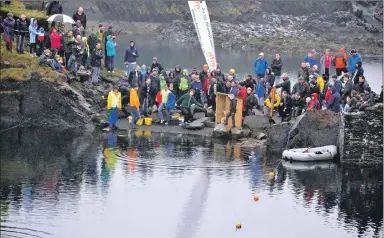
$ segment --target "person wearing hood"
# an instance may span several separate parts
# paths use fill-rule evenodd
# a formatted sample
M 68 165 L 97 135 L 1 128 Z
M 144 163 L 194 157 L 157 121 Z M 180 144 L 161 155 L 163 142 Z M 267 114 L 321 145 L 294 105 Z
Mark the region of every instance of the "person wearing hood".
M 316 55 L 316 51 L 315 50 L 311 50 L 308 54 L 304 59 L 303 61 L 310 64 L 310 67 L 314 67 L 312 66 L 317 65 Z
M 248 87 L 247 90 L 246 107 L 247 115 L 249 116 L 254 114 L 253 111 L 254 107 L 256 107 L 258 106 L 258 102 L 256 96 L 251 92 L 253 91 L 252 88 Z
M 83 11 L 83 8 L 81 7 L 80 6 L 74 15 L 73 14 L 73 19 L 75 22 L 80 21 L 83 27 L 86 28 L 87 20 L 86 16 Z
M 122 108 L 122 101 L 121 94 L 119 91 L 117 86 L 114 86 L 113 91 L 110 91 L 108 95 L 107 104 L 108 115 L 109 121 L 109 129 L 111 129 L 116 128 L 115 124 L 117 123 L 118 119 L 118 115 Z
M 116 43 L 114 42 L 115 38 L 115 36 L 108 35 L 107 37 L 106 50 L 106 66 L 108 73 L 114 73 L 114 60 L 116 53 Z M 139 68 L 141 67 L 139 66 L 138 66 Z M 140 77 L 141 79 L 141 74 Z M 137 84 L 136 86 L 138 86 Z
M 291 84 L 288 76 L 287 73 L 283 73 L 281 76 L 281 77 L 283 81 L 283 82 L 277 85 L 276 84 L 276 88 L 281 88 L 283 92 L 284 91 L 286 91 L 290 96 L 291 92 Z
M 82 43 L 81 37 L 82 36 L 78 35 L 75 40 L 75 44 L 72 47 L 72 53 L 69 60 L 68 65 L 68 70 L 76 74 L 79 67 L 79 65 L 82 61 L 82 57 L 84 52 L 83 44 Z
M 329 77 L 330 72 L 332 63 L 332 59 L 329 48 L 328 50 L 327 48 L 325 51 L 325 54 L 321 57 L 320 61 L 321 67 L 321 72 L 323 73 Z
M 38 34 L 38 27 L 37 20 L 33 18 L 31 18 L 29 28 L 30 39 L 29 41 L 30 49 L 30 53 L 32 57 L 37 57 L 36 54 L 36 39 Z
M 194 95 L 194 97 L 197 99 L 195 100 L 201 104 L 203 104 L 202 101 L 202 97 L 201 99 L 202 95 L 201 93 L 202 89 L 202 82 L 200 80 L 199 75 L 194 75 L 192 79 L 193 79 L 192 83 L 191 84 L 191 88 L 193 88 L 195 92 Z
M 23 13 L 18 20 L 17 18 L 17 20 L 15 24 L 15 30 L 17 38 L 17 53 L 22 54 L 24 53 L 24 38 L 26 34 L 27 31 L 28 33 L 28 25 L 26 21 L 26 17 Z
M 298 78 L 298 82 L 293 86 L 292 92 L 294 95 L 297 91 L 298 92 L 301 98 L 305 98 L 309 95 L 310 89 L 308 85 L 303 77 L 299 77 L 301 78 Z
M 341 83 L 340 78 L 335 75 L 332 76 L 332 78 L 334 83 L 333 85 L 333 89 L 334 87 L 336 91 L 341 94 L 342 90 L 342 81 Z
M 47 12 L 46 12 L 48 16 L 50 16 L 56 14 L 62 14 L 63 12 L 62 6 L 59 1 L 51 1 L 53 2 L 49 3 L 47 10 Z
M 319 73 L 320 72 L 314 72 L 314 79 L 319 87 L 320 93 L 321 94 L 323 94 L 325 85 L 325 82 L 323 78 Z
M 362 67 L 362 62 L 357 62 L 355 66 L 356 66 L 355 69 L 354 73 L 351 75 L 353 75 L 352 77 L 352 81 L 353 81 L 355 85 L 359 84 L 359 78 L 364 75 L 364 69 Z
M 92 84 L 94 85 L 98 85 L 99 78 L 101 65 L 101 61 L 103 57 L 103 55 L 100 43 L 97 43 L 96 48 L 96 50 L 92 53 L 91 58 L 91 65 L 93 69 L 92 78 Z
M 180 105 L 181 110 L 183 115 L 184 115 L 184 124 L 187 123 L 189 123 L 193 118 L 193 113 L 191 109 L 193 105 L 198 106 L 196 107 L 204 108 L 204 106 L 197 101 L 194 96 L 195 91 L 194 90 L 192 87 L 189 91 L 189 93 L 187 93 L 181 96 L 176 102 L 177 105 Z
M 319 110 L 321 109 L 321 105 L 318 99 L 318 95 L 317 93 L 313 93 L 312 92 L 311 97 L 312 95 L 311 100 L 306 110 Z
M 278 95 L 276 91 L 273 96 L 273 92 L 275 91 L 271 91 L 271 93 L 269 94 L 267 99 L 265 100 L 264 115 L 269 117 L 271 114 L 271 110 L 275 109 L 273 108 L 278 108 L 278 107 L 280 104 L 281 99 L 279 95 Z
M 184 69 L 181 76 L 180 77 L 180 82 L 178 84 L 178 92 L 179 92 L 177 96 L 179 98 L 185 94 L 186 93 L 187 93 L 190 86 L 190 81 L 191 81 L 189 77 L 189 73 L 187 69 Z
M 6 50 L 12 52 L 12 48 L 14 37 L 14 32 L 15 20 L 13 19 L 13 15 L 12 13 L 8 13 L 6 18 L 2 21 L 2 24 L 4 32 L 3 38 L 6 44 Z M 32 17 L 31 21 L 33 19 Z
M 271 68 L 268 68 L 266 71 L 267 75 L 266 76 L 266 82 L 270 84 L 272 88 L 274 85 L 275 81 L 275 77 L 274 73 L 273 73 Z
M 360 76 L 359 79 L 359 83 L 355 85 L 354 86 L 354 90 L 355 90 L 359 93 L 364 93 L 366 88 L 370 86 L 369 85 L 365 78 L 365 76 Z
M 225 76 L 221 69 L 220 65 L 218 64 L 217 63 L 216 72 L 216 78 L 219 84 L 220 83 L 224 83 L 225 81 Z
M 337 87 L 332 87 L 332 95 L 330 100 L 327 104 L 327 109 L 337 113 L 339 113 L 341 109 L 340 105 L 341 103 L 341 97 L 339 91 L 335 88 Z
M 374 105 L 376 100 L 376 98 L 375 100 L 376 95 L 371 89 L 369 86 L 364 89 L 364 96 L 362 100 L 362 102 L 358 103 L 357 106 L 359 109 L 359 111 L 363 111 L 368 107 L 370 107 Z
M 129 46 L 127 50 L 126 48 L 125 54 L 124 61 L 127 68 L 127 75 L 131 74 L 129 73 L 135 70 L 137 58 L 139 58 L 139 53 L 135 45 L 135 43 L 134 41 L 130 41 L 130 45 Z M 153 68 L 151 68 L 151 73 L 153 70 Z M 158 70 L 159 72 L 159 69 Z
M 266 71 L 268 68 L 268 63 L 265 59 L 264 57 L 264 53 L 262 51 L 259 55 L 259 57 L 255 60 L 254 65 L 254 71 L 257 76 L 258 79 L 263 78 L 265 78 Z
M 266 87 L 265 83 L 264 78 L 260 78 L 256 86 L 256 94 L 257 100 L 259 104 L 259 107 L 262 108 L 264 104 L 264 99 L 266 92 Z
M 298 72 L 297 76 L 298 78 L 303 77 L 305 81 L 309 82 L 307 81 L 309 81 L 309 77 L 310 73 L 308 68 L 306 64 L 307 63 L 303 61 L 301 64 L 301 67 Z
M 105 51 L 104 54 L 107 55 L 107 45 L 108 37 L 112 37 L 114 35 L 113 32 L 113 26 L 110 25 L 108 28 L 108 30 L 104 33 L 103 38 L 104 38 L 103 41 L 105 43 L 104 50 Z M 107 68 L 107 63 L 109 62 L 105 61 L 104 64 L 105 62 L 105 68 Z
M 336 75 L 339 76 L 343 73 L 341 72 L 347 72 L 346 67 L 347 63 L 347 59 L 348 60 L 345 52 L 344 49 L 340 49 L 333 57 L 333 64 L 335 65 L 336 71 Z
M 360 54 L 354 49 L 352 49 L 350 53 L 351 56 L 349 57 L 348 64 L 348 69 L 350 74 L 353 76 L 356 70 L 356 65 L 358 62 L 362 62 L 362 58 Z
M 276 54 L 275 58 L 272 62 L 271 67 L 272 72 L 276 78 L 276 79 L 279 83 L 281 74 L 282 70 L 282 66 L 283 66 L 282 60 L 280 54 Z
M 88 43 L 90 51 L 90 54 L 94 53 L 93 52 L 96 48 L 96 44 L 100 42 L 100 40 L 96 37 L 95 33 L 91 33 L 88 38 Z
M 157 57 L 153 57 L 152 65 L 151 66 L 151 70 L 155 69 L 153 68 L 158 68 L 159 72 L 163 71 L 164 70 L 163 66 L 159 63 Z
M 180 79 L 183 73 L 181 67 L 178 65 L 176 65 L 176 66 L 173 73 L 174 73 L 173 85 L 175 92 L 176 97 L 178 98 L 179 96 L 179 91 Z

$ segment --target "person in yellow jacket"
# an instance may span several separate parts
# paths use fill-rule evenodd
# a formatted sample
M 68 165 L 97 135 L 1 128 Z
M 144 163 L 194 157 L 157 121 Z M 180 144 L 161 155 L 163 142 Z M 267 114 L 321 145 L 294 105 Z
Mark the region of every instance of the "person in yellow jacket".
M 314 72 L 314 76 L 320 89 L 320 93 L 322 94 L 324 90 L 325 84 L 323 77 L 321 75 L 320 76 L 318 72 Z
M 277 93 L 276 88 L 273 88 L 271 91 L 271 92 L 268 97 L 265 101 L 264 114 L 269 117 L 273 116 L 272 115 L 271 110 L 273 111 L 273 109 L 278 107 L 280 105 L 280 101 L 281 101 L 280 97 Z
M 139 111 L 140 109 L 140 103 L 138 95 L 138 87 L 137 87 L 130 89 L 130 105 L 132 108 L 131 112 L 132 114 L 132 125 L 133 127 L 136 123 L 138 119 L 139 121 L 140 115 Z
M 115 86 L 112 92 L 111 90 L 108 95 L 107 106 L 108 111 L 109 115 L 109 129 L 113 129 L 117 127 L 115 125 L 118 119 L 118 115 L 121 110 L 122 106 L 121 94 L 118 89 L 119 88 Z

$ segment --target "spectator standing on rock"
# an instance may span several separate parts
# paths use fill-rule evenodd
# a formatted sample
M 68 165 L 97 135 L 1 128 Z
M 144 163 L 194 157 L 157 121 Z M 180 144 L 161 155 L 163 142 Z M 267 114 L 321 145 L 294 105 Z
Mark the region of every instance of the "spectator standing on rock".
M 130 41 L 130 44 L 128 48 L 125 53 L 124 61 L 127 68 L 127 76 L 129 76 L 130 72 L 134 71 L 136 67 L 136 61 L 138 57 L 139 59 L 139 53 L 135 45 L 135 43 L 134 41 Z M 153 69 L 150 70 L 153 72 Z
M 47 12 L 46 12 L 48 16 L 50 16 L 56 14 L 62 14 L 63 12 L 62 6 L 59 1 L 51 1 L 53 2 L 49 3 L 47 10 Z
M 128 77 L 128 82 L 131 87 L 140 87 L 142 84 L 142 76 L 140 70 L 140 66 L 138 65 L 136 65 L 136 67 L 134 71 L 130 72 L 129 76 Z
M 104 32 L 103 39 L 104 37 L 103 41 L 105 45 L 104 46 L 104 53 L 106 57 L 107 54 L 107 40 L 108 36 L 112 37 L 113 35 L 113 26 L 110 25 L 105 33 Z M 107 61 L 105 59 L 104 65 L 106 69 L 107 67 Z
M 301 67 L 298 72 L 297 77 L 298 78 L 303 77 L 305 81 L 309 82 L 309 69 L 307 67 L 306 62 L 303 61 L 301 64 Z
M 364 75 L 364 69 L 362 67 L 362 62 L 357 62 L 355 66 L 355 71 L 352 77 L 352 81 L 353 81 L 355 85 L 359 84 L 359 78 Z
M 22 54 L 24 54 L 24 38 L 26 34 L 28 31 L 28 26 L 26 20 L 26 18 L 24 14 L 22 14 L 18 20 L 16 22 L 15 30 L 17 37 L 17 53 Z
M 76 21 L 76 23 L 72 30 L 73 30 L 74 35 L 76 38 L 79 34 L 82 38 L 84 36 L 85 30 L 83 26 L 82 25 L 80 20 Z
M 343 94 L 342 95 L 342 105 L 345 106 L 347 102 L 347 97 L 351 98 L 351 92 L 352 94 L 354 84 L 353 83 L 351 79 L 348 74 L 345 74 L 343 77 L 343 81 L 345 82 L 344 87 L 342 89 Z
M 151 93 L 152 95 L 151 88 L 151 79 L 149 78 L 147 78 L 140 92 L 140 101 L 142 106 L 141 107 L 141 114 L 145 116 L 146 117 L 148 116 L 149 108 L 149 107 L 151 104 Z
M 258 102 L 256 97 L 252 92 L 253 90 L 249 87 L 248 86 L 247 91 L 246 105 L 247 115 L 249 116 L 254 114 L 253 111 L 254 107 L 256 107 L 258 106 Z
M 83 27 L 86 28 L 87 20 L 86 16 L 83 11 L 83 8 L 81 7 L 80 6 L 74 15 L 73 14 L 73 19 L 75 22 L 80 21 Z
M 98 85 L 100 72 L 101 65 L 101 61 L 103 57 L 103 53 L 101 48 L 101 44 L 99 43 L 96 44 L 96 49 L 93 53 L 91 57 L 91 65 L 93 69 L 92 76 L 92 84 L 96 86 Z
M 101 24 L 99 24 L 99 28 L 95 34 L 96 38 L 100 41 L 101 49 L 103 50 L 105 47 L 104 32 L 104 26 Z
M 115 125 L 118 120 L 118 115 L 122 108 L 122 98 L 117 86 L 114 86 L 113 91 L 110 91 L 108 95 L 107 104 L 108 115 L 109 123 L 109 130 L 116 128 L 116 126 Z M 101 47 L 99 46 L 98 46 L 99 48 Z
M 340 112 L 341 108 L 340 106 L 341 102 L 341 97 L 339 92 L 336 87 L 332 87 L 332 95 L 330 100 L 327 104 L 327 109 L 337 113 Z
M 68 33 L 64 36 L 63 45 L 65 57 L 66 64 L 65 64 L 67 69 L 69 69 L 69 65 L 70 57 L 72 53 L 72 48 L 75 43 L 75 38 L 73 37 L 73 33 L 72 31 L 68 31 Z
M 320 61 L 321 67 L 321 72 L 329 77 L 332 63 L 332 59 L 329 48 L 328 50 L 327 48 L 325 51 L 325 54 L 321 57 Z
M 156 103 L 156 96 L 157 94 L 160 90 L 160 79 L 158 73 L 158 69 L 156 68 L 154 68 L 151 75 L 150 74 L 151 84 L 151 99 L 152 113 L 158 109 L 156 107 L 155 109 Z
M 358 62 L 362 62 L 362 58 L 358 52 L 354 49 L 350 51 L 351 56 L 349 57 L 348 64 L 348 69 L 351 76 L 353 76 L 356 70 L 356 65 Z
M 285 91 L 289 94 L 287 95 L 291 95 L 291 83 L 287 74 L 288 73 L 283 73 L 281 76 L 281 77 L 283 81 L 283 82 L 277 85 L 276 84 L 276 88 L 281 88 L 283 92 L 284 91 Z
M 29 28 L 30 39 L 29 41 L 30 49 L 30 53 L 32 57 L 37 57 L 36 52 L 36 40 L 38 33 L 38 29 L 37 20 L 33 18 L 31 18 Z
M 335 65 L 336 71 L 336 75 L 339 76 L 344 72 L 344 73 L 348 71 L 346 67 L 347 65 L 347 60 L 348 60 L 345 52 L 344 49 L 341 48 L 334 56 L 333 59 L 333 64 Z
M 90 54 L 92 54 L 93 50 L 94 52 L 96 48 L 96 44 L 100 42 L 101 41 L 97 39 L 95 33 L 91 33 L 88 38 L 88 43 L 90 51 Z
M 256 86 L 256 94 L 257 100 L 259 104 L 260 110 L 263 107 L 264 103 L 264 99 L 266 92 L 266 87 L 265 82 L 263 78 L 260 78 Z
M 132 87 L 130 91 L 130 105 L 132 108 L 132 118 L 131 123 L 132 127 L 135 127 L 136 123 L 140 118 L 140 112 L 139 114 L 140 107 L 140 103 L 138 95 L 138 87 Z
M 151 67 L 151 72 L 154 68 L 158 68 L 159 72 L 160 72 L 164 70 L 163 66 L 159 63 L 157 57 L 153 57 L 153 59 Z
M 275 75 L 273 73 L 271 68 L 267 68 L 266 75 L 266 82 L 270 84 L 272 88 L 274 86 L 275 82 Z
M 108 73 L 114 73 L 114 58 L 116 54 L 116 43 L 114 42 L 115 38 L 114 36 L 109 36 L 111 35 L 107 36 L 106 51 L 106 62 L 107 62 L 106 66 Z
M 60 50 L 61 46 L 61 38 L 62 38 L 61 34 L 58 33 L 56 27 L 52 28 L 52 31 L 50 35 L 51 47 L 54 52 L 53 54 L 55 55 Z
M 283 63 L 281 58 L 280 54 L 276 54 L 274 61 L 273 59 L 271 66 L 273 74 L 274 72 L 275 80 L 278 82 L 276 83 L 280 83 L 280 78 L 282 70 Z
M 218 64 L 217 63 L 216 72 L 216 78 L 219 83 L 221 82 L 225 82 L 225 76 L 221 69 L 220 65 Z
M 3 35 L 5 43 L 6 43 L 6 50 L 12 52 L 12 48 L 14 37 L 14 30 L 15 20 L 13 19 L 13 15 L 12 13 L 8 13 L 6 18 L 4 19 L 2 23 L 4 31 L 4 35 Z M 33 19 L 32 17 L 31 21 Z
M 309 63 L 311 68 L 315 65 L 317 65 L 316 55 L 316 51 L 315 50 L 311 50 L 308 54 L 304 59 L 303 61 L 307 63 Z
M 89 69 L 89 65 L 90 65 L 89 61 L 91 53 L 90 55 L 90 48 L 88 44 L 88 41 L 86 37 L 83 37 L 82 40 L 84 51 L 83 55 L 82 64 L 86 69 Z
M 268 63 L 265 59 L 264 57 L 264 53 L 262 51 L 259 55 L 259 58 L 256 59 L 254 63 L 254 71 L 258 79 L 263 78 L 265 78 L 266 71 L 268 68 Z

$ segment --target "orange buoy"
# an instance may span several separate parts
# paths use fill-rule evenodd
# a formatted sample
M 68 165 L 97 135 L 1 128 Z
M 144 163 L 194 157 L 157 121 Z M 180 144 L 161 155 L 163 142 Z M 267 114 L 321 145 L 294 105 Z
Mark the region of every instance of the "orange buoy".
M 236 229 L 241 229 L 242 227 L 241 223 L 237 223 L 236 225 Z
M 254 201 L 259 201 L 259 196 L 258 195 L 254 195 Z
M 275 176 L 274 172 L 270 172 L 269 175 L 269 177 L 274 177 Z

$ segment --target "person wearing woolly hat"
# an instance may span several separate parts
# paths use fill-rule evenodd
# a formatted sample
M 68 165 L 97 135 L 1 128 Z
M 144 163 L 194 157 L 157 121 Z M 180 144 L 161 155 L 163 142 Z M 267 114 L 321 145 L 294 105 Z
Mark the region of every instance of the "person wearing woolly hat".
M 153 68 L 158 68 L 158 72 L 160 72 L 164 70 L 163 66 L 159 63 L 157 57 L 153 57 L 152 65 L 151 66 L 151 70 L 155 69 Z

